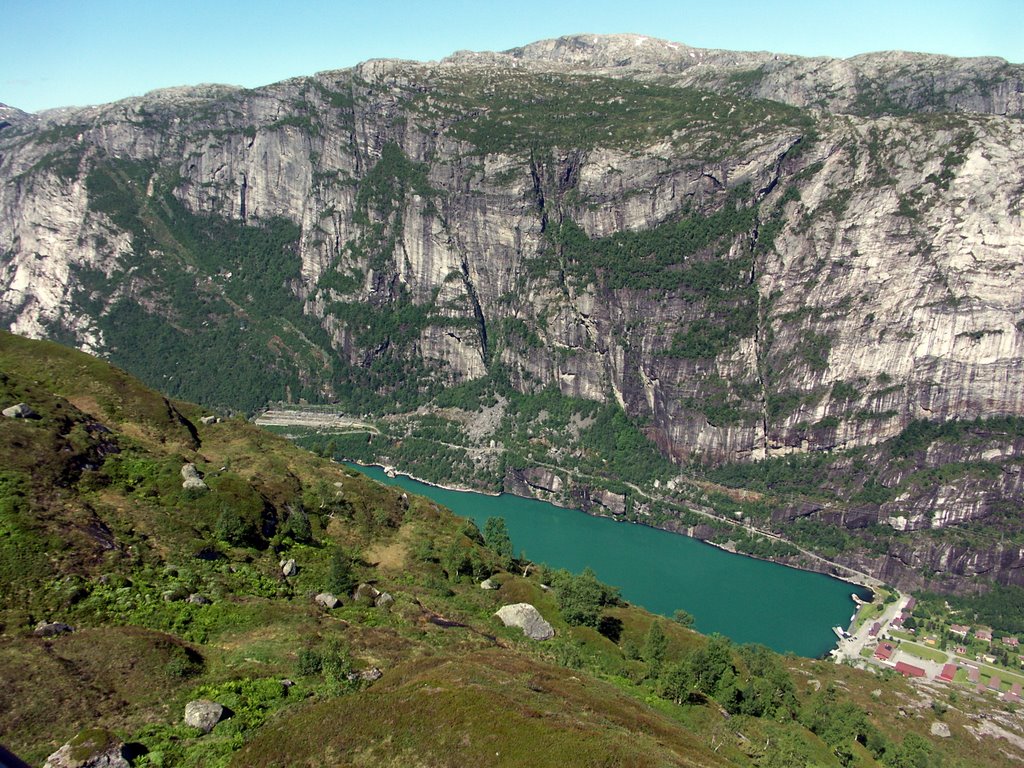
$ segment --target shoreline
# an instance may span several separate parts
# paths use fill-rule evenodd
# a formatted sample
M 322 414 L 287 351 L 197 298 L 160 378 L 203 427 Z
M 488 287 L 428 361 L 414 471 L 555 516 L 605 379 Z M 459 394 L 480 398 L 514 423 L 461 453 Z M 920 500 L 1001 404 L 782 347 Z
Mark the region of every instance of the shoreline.
M 405 477 L 419 483 L 432 487 L 444 490 L 462 493 L 473 493 L 486 496 L 498 497 L 504 494 L 463 487 L 451 486 L 433 482 L 422 478 L 417 477 L 408 472 L 400 470 L 395 467 L 378 463 L 365 463 L 355 460 L 345 459 L 338 463 L 345 463 L 367 468 L 378 468 L 384 472 L 387 477 L 392 478 L 388 474 L 389 470 L 393 475 Z
M 808 573 L 814 573 L 834 579 L 868 591 L 871 597 L 865 603 L 872 603 L 882 582 L 866 574 L 861 575 L 846 566 L 816 555 L 819 561 L 833 569 L 845 571 L 847 575 L 805 567 L 774 559 L 759 557 L 729 548 L 722 544 L 690 535 L 685 532 L 662 525 L 653 525 L 638 521 L 617 520 L 671 533 L 708 545 L 727 553 L 746 557 L 762 562 L 767 562 Z M 492 497 L 506 495 L 546 502 L 562 509 L 577 511 L 590 516 L 615 520 L 611 516 L 592 513 L 586 510 L 568 507 L 549 500 L 507 492 L 497 493 L 470 488 L 447 485 L 426 480 L 392 466 L 374 462 L 368 463 L 346 459 L 341 462 L 367 468 L 378 468 L 386 474 L 390 471 L 396 476 L 401 476 L 422 484 L 443 490 L 461 493 L 472 493 Z M 859 604 L 853 616 L 860 610 Z

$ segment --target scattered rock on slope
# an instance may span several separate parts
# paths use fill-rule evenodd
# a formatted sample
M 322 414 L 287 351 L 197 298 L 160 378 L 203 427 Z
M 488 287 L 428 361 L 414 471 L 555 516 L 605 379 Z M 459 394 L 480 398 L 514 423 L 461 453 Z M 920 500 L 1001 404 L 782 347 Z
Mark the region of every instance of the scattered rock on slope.
M 123 754 L 124 744 L 105 729 L 91 728 L 82 731 L 47 758 L 44 768 L 130 768 L 130 764 Z
M 341 602 L 334 594 L 327 592 L 318 593 L 314 598 L 314 602 L 318 605 L 326 609 L 332 609 L 338 606 Z
M 499 617 L 506 626 L 514 626 L 522 629 L 525 636 L 535 640 L 547 640 L 554 636 L 555 632 L 551 625 L 545 620 L 533 605 L 526 603 L 505 605 L 494 614 Z
M 220 720 L 225 710 L 221 704 L 208 700 L 202 699 L 190 701 L 185 707 L 184 720 L 187 725 L 200 729 L 205 733 L 209 733 Z
M 197 468 L 194 463 L 186 463 L 181 470 L 181 475 L 183 479 L 182 487 L 186 490 L 207 490 L 208 488 Z
M 44 622 L 38 623 L 33 632 L 36 637 L 51 637 L 75 631 L 73 627 L 63 622 Z
M 945 723 L 939 721 L 935 721 L 931 725 L 930 731 L 932 735 L 944 738 L 950 737 L 951 733 L 949 726 Z
M 34 410 L 24 403 L 19 403 L 19 404 L 3 409 L 2 414 L 7 417 L 12 418 L 20 418 L 25 419 L 34 418 L 38 418 L 38 416 Z

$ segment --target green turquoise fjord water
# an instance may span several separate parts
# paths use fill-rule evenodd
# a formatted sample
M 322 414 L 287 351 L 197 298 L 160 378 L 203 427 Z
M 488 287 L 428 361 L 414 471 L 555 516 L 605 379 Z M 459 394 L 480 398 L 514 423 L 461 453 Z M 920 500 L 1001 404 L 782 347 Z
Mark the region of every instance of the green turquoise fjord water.
M 488 517 L 504 517 L 517 554 L 523 551 L 531 561 L 579 572 L 589 565 L 603 582 L 620 588 L 625 600 L 667 617 L 680 607 L 695 616 L 695 628 L 705 634 L 720 633 L 739 643 L 757 642 L 778 651 L 809 657 L 824 656 L 836 643 L 833 626 L 847 627 L 855 608 L 851 593 L 867 599 L 871 592 L 837 579 L 727 552 L 689 538 L 645 526 L 622 523 L 543 502 L 507 494 L 496 496 L 442 489 L 400 476 L 389 479 L 380 468 L 348 465 L 381 482 L 431 498 L 461 516 L 471 518 L 482 529 Z

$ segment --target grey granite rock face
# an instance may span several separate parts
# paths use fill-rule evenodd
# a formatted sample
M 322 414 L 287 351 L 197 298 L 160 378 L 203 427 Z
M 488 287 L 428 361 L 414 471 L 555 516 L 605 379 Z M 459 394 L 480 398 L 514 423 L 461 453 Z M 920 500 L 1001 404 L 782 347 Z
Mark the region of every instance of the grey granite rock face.
M 59 325 L 88 350 L 104 351 L 102 334 L 78 296 L 82 271 L 113 274 L 133 250 L 133 236 L 90 207 L 86 161 L 73 179 L 38 164 L 47 152 L 86 149 L 172 168 L 182 176 L 173 194 L 192 212 L 238 218 L 254 222 L 280 215 L 300 225 L 301 278 L 295 296 L 333 339 L 331 353 L 359 366 L 375 353 L 360 342 L 357 326 L 331 312 L 333 302 L 395 301 L 398 295 L 443 309 L 445 322 L 423 328 L 409 351 L 455 382 L 483 376 L 492 353 L 507 367 L 514 384 L 555 385 L 565 395 L 620 402 L 674 456 L 694 452 L 709 461 L 740 460 L 879 442 L 918 418 L 973 418 L 980 414 L 1024 412 L 1017 362 L 1024 353 L 1019 291 L 1024 130 L 1021 121 L 977 113 L 1019 79 L 1019 68 L 998 62 L 884 53 L 845 61 L 706 51 L 633 36 L 583 37 L 541 42 L 506 54 L 455 57 L 441 66 L 384 61 L 232 95 L 239 131 L 212 133 L 224 89 L 176 89 L 108 106 L 69 111 L 53 121 L 84 126 L 81 135 L 57 147 L 27 125 L 3 154 L 0 178 L 27 173 L 30 182 L 0 189 L 0 313 L 15 332 L 41 337 Z M 658 61 L 658 71 L 696 78 L 712 91 L 736 72 L 759 71 L 759 95 L 776 99 L 796 81 L 831 94 L 839 81 L 852 95 L 818 106 L 813 146 L 807 128 L 765 122 L 757 136 L 707 163 L 701 141 L 658 136 L 636 146 L 558 147 L 547 167 L 535 167 L 515 149 L 478 155 L 418 112 L 418 94 L 438 87 L 436 78 L 489 76 L 513 60 L 537 71 L 594 71 L 639 78 Z M 691 211 L 711 212 L 745 182 L 767 215 L 776 210 L 783 220 L 772 247 L 758 251 L 755 230 L 720 245 L 726 259 L 757 253 L 749 273 L 759 299 L 757 328 L 709 361 L 667 355 L 673 338 L 707 313 L 684 296 L 590 284 L 560 285 L 555 274 L 533 274 L 530 266 L 547 247 L 546 215 L 573 218 L 591 239 L 649 229 Z M 356 210 L 359 186 L 388 142 L 412 162 L 429 162 L 427 177 L 438 199 L 411 194 L 403 202 L 394 258 L 382 272 L 356 260 L 344 268 L 365 278 L 342 290 L 328 280 L 346 246 L 366 235 Z M 934 72 L 934 85 L 962 95 L 961 83 L 988 92 L 949 108 L 966 110 L 928 124 L 906 116 L 834 116 L 868 82 L 898 82 L 908 65 Z M 348 98 L 357 75 L 369 84 L 349 112 L 316 101 L 314 84 Z M 536 334 L 536 345 L 495 345 L 493 330 L 515 319 Z M 302 98 L 316 106 L 319 123 L 314 137 L 287 115 Z M 716 397 L 735 403 L 732 417 L 710 419 L 698 404 Z M 210 125 L 177 117 L 200 103 L 208 110 Z M 836 383 L 853 383 L 859 396 L 842 400 L 830 394 Z M 138 120 L 142 113 L 163 115 L 166 122 Z M 104 302 L 135 290 L 126 284 Z M 780 412 L 780 399 L 799 404 Z
M 366 337 L 366 317 L 407 303 L 433 319 L 410 333 L 396 356 L 431 368 L 441 384 L 474 380 L 498 363 L 518 390 L 552 387 L 564 395 L 620 404 L 665 454 L 680 461 L 733 462 L 872 446 L 898 434 L 913 422 L 1024 414 L 1024 222 L 1024 139 L 1022 67 L 993 59 L 962 59 L 889 52 L 841 60 L 705 50 L 634 35 L 562 37 L 502 53 L 460 54 L 435 65 L 383 60 L 243 92 L 226 88 L 170 89 L 115 104 L 16 118 L 0 135 L 0 180 L 19 179 L 0 186 L 0 320 L 18 334 L 73 338 L 85 350 L 108 353 L 100 318 L 120 299 L 131 298 L 161 316 L 146 284 L 128 279 L 100 292 L 92 284 L 128 272 L 143 242 L 98 205 L 89 172 L 112 158 L 153 168 L 144 199 L 164 181 L 186 211 L 260 225 L 278 216 L 298 225 L 299 276 L 288 285 L 305 316 L 313 318 L 328 341 L 312 355 L 365 369 L 398 342 Z M 514 77 L 595 75 L 738 97 L 770 99 L 804 110 L 790 113 L 777 105 L 741 136 L 712 137 L 729 108 L 692 134 L 680 127 L 623 141 L 601 134 L 551 144 L 540 159 L 513 142 L 481 151 L 460 128 L 483 112 L 451 124 L 435 106 L 465 85 L 487 79 L 506 84 Z M 555 223 L 574 222 L 589 239 L 600 242 L 719 213 L 738 203 L 757 212 L 750 225 L 672 263 L 670 272 L 701 264 L 742 271 L 743 299 L 717 307 L 690 289 L 616 284 L 608 267 L 574 278 L 570 263 L 550 265 Z M 957 524 L 989 515 L 1002 501 L 1020 502 L 1024 489 L 1019 450 L 998 460 L 1002 475 L 964 481 L 848 515 L 840 524 L 883 525 L 906 531 Z M 377 174 L 396 159 L 423 172 L 423 186 L 397 185 L 385 208 L 367 207 Z M 546 498 L 564 495 L 571 479 L 546 467 L 528 467 L 508 481 L 516 490 Z M 709 317 L 721 322 L 746 317 L 724 344 L 702 352 L 679 348 Z M 899 561 L 971 569 L 977 552 L 931 549 L 923 542 Z M 977 557 L 1002 581 L 1024 584 L 1024 574 L 996 574 L 1022 560 L 1010 549 Z M 596 511 L 618 516 L 627 510 L 623 496 L 596 492 L 581 500 Z M 196 290 L 213 290 L 225 276 L 197 275 Z M 367 245 L 382 230 L 393 247 L 386 254 Z M 174 250 L 165 244 L 140 257 L 158 263 Z

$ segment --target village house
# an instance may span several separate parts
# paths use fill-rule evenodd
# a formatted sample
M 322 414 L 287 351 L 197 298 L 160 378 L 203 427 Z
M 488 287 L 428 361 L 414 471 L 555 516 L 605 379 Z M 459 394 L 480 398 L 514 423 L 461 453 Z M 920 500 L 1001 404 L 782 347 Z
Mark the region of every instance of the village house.
M 895 670 L 906 677 L 923 677 L 926 675 L 926 671 L 922 668 L 901 661 L 896 663 Z

